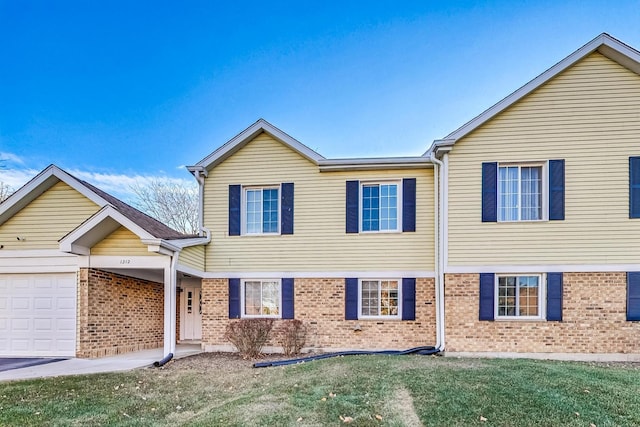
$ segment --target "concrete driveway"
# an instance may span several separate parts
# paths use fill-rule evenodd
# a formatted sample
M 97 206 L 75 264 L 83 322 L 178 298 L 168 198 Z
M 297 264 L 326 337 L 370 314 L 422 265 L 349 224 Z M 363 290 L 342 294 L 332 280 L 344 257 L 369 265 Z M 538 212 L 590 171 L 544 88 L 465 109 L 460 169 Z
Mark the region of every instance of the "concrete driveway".
M 73 358 L 49 363 L 19 367 L 8 370 L 0 371 L 0 381 L 8 381 L 47 377 L 54 377 L 68 375 L 77 375 L 108 372 L 125 371 L 149 366 L 163 357 L 163 349 L 151 349 L 114 356 L 95 359 L 79 359 Z M 177 345 L 175 358 L 184 357 L 202 352 L 199 344 L 197 345 Z

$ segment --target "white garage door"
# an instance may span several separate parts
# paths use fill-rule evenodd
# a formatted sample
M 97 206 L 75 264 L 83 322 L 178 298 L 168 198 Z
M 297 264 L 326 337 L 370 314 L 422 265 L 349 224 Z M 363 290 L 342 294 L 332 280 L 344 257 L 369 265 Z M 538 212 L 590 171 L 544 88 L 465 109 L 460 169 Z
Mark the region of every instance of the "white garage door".
M 76 274 L 61 273 L 63 274 L 0 274 L 0 356 L 75 356 L 76 326 Z

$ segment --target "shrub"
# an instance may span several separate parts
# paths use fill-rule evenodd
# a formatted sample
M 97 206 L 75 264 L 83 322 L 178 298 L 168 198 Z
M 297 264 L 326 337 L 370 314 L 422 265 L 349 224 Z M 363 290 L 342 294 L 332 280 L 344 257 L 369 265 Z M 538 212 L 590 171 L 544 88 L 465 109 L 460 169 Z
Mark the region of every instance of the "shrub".
M 288 356 L 301 353 L 300 352 L 306 343 L 307 329 L 303 322 L 297 319 L 287 320 L 282 322 L 282 325 L 279 331 L 280 343 L 283 348 L 284 354 Z
M 267 342 L 274 323 L 274 319 L 243 319 L 232 322 L 227 325 L 224 337 L 234 345 L 243 358 L 255 358 L 259 356 L 263 347 Z

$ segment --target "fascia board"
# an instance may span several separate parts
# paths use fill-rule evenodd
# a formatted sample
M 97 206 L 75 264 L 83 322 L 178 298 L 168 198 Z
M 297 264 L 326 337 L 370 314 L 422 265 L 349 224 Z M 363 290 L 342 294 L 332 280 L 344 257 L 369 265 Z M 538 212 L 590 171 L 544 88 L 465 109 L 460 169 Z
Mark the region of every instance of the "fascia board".
M 316 164 L 324 157 L 269 123 L 262 118 L 213 152 L 195 165 L 187 167 L 192 173 L 200 167 L 209 170 L 216 166 L 241 148 L 261 133 L 265 132 L 281 142 L 307 159 Z
M 26 184 L 19 189 L 4 202 L 0 204 L 0 224 L 2 224 L 58 182 L 62 181 L 99 206 L 102 207 L 108 204 L 106 200 L 99 196 L 76 179 L 55 165 L 50 165 L 42 171 Z
M 640 54 L 635 50 L 607 34 L 601 34 L 517 90 L 453 132 L 446 136 L 443 140 L 458 140 L 465 136 L 538 88 L 577 62 L 594 52 L 598 51 L 604 55 L 638 74 L 640 70 Z
M 181 249 L 188 247 L 202 245 L 207 244 L 212 240 L 207 237 L 200 237 L 198 238 L 183 239 L 165 240 L 171 244 L 175 247 Z
M 59 243 L 61 252 L 74 252 L 72 248 L 80 246 L 87 247 L 78 243 L 82 238 L 89 235 L 95 230 L 100 229 L 97 235 L 90 239 L 92 241 L 103 239 L 120 226 L 123 226 L 138 236 L 141 240 L 146 239 L 153 239 L 153 236 L 116 210 L 113 206 L 107 205 L 82 224 L 62 238 Z M 118 226 L 109 225 L 105 226 L 105 221 L 113 220 Z
M 165 240 L 161 239 L 152 238 L 150 239 L 141 239 L 141 242 L 149 247 L 149 252 L 158 252 L 166 255 L 170 255 L 181 250 L 181 248 L 172 244 Z
M 391 157 L 387 158 L 367 158 L 345 159 L 330 159 L 319 161 L 319 168 L 321 172 L 360 170 L 373 170 L 396 169 L 405 169 L 432 168 L 433 164 L 428 158 L 422 157 Z

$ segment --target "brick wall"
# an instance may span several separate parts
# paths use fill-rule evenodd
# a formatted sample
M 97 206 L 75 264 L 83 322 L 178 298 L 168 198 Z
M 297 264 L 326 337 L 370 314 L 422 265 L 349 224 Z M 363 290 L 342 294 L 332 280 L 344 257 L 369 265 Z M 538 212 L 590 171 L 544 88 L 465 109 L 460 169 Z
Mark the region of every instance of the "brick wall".
M 307 347 L 329 349 L 403 349 L 418 346 L 435 344 L 435 292 L 433 279 L 416 279 L 416 321 L 345 320 L 345 279 L 296 279 L 294 287 L 295 299 L 295 318 L 303 321 L 308 326 Z M 230 345 L 223 337 L 228 320 L 228 279 L 202 279 L 203 301 L 203 342 L 205 346 L 221 346 Z M 267 345 L 280 346 L 277 342 L 272 342 Z M 362 331 L 353 331 L 357 324 Z M 278 327 L 277 321 L 274 328 Z
M 549 353 L 640 353 L 640 322 L 626 322 L 626 273 L 565 273 L 563 277 L 563 322 L 533 321 L 479 321 L 479 274 L 447 274 L 445 280 L 446 350 L 454 352 L 526 352 Z
M 80 269 L 79 282 L 79 301 L 77 357 L 92 358 L 118 354 L 145 349 L 163 347 L 163 315 L 164 297 L 162 284 L 129 277 L 94 269 Z

